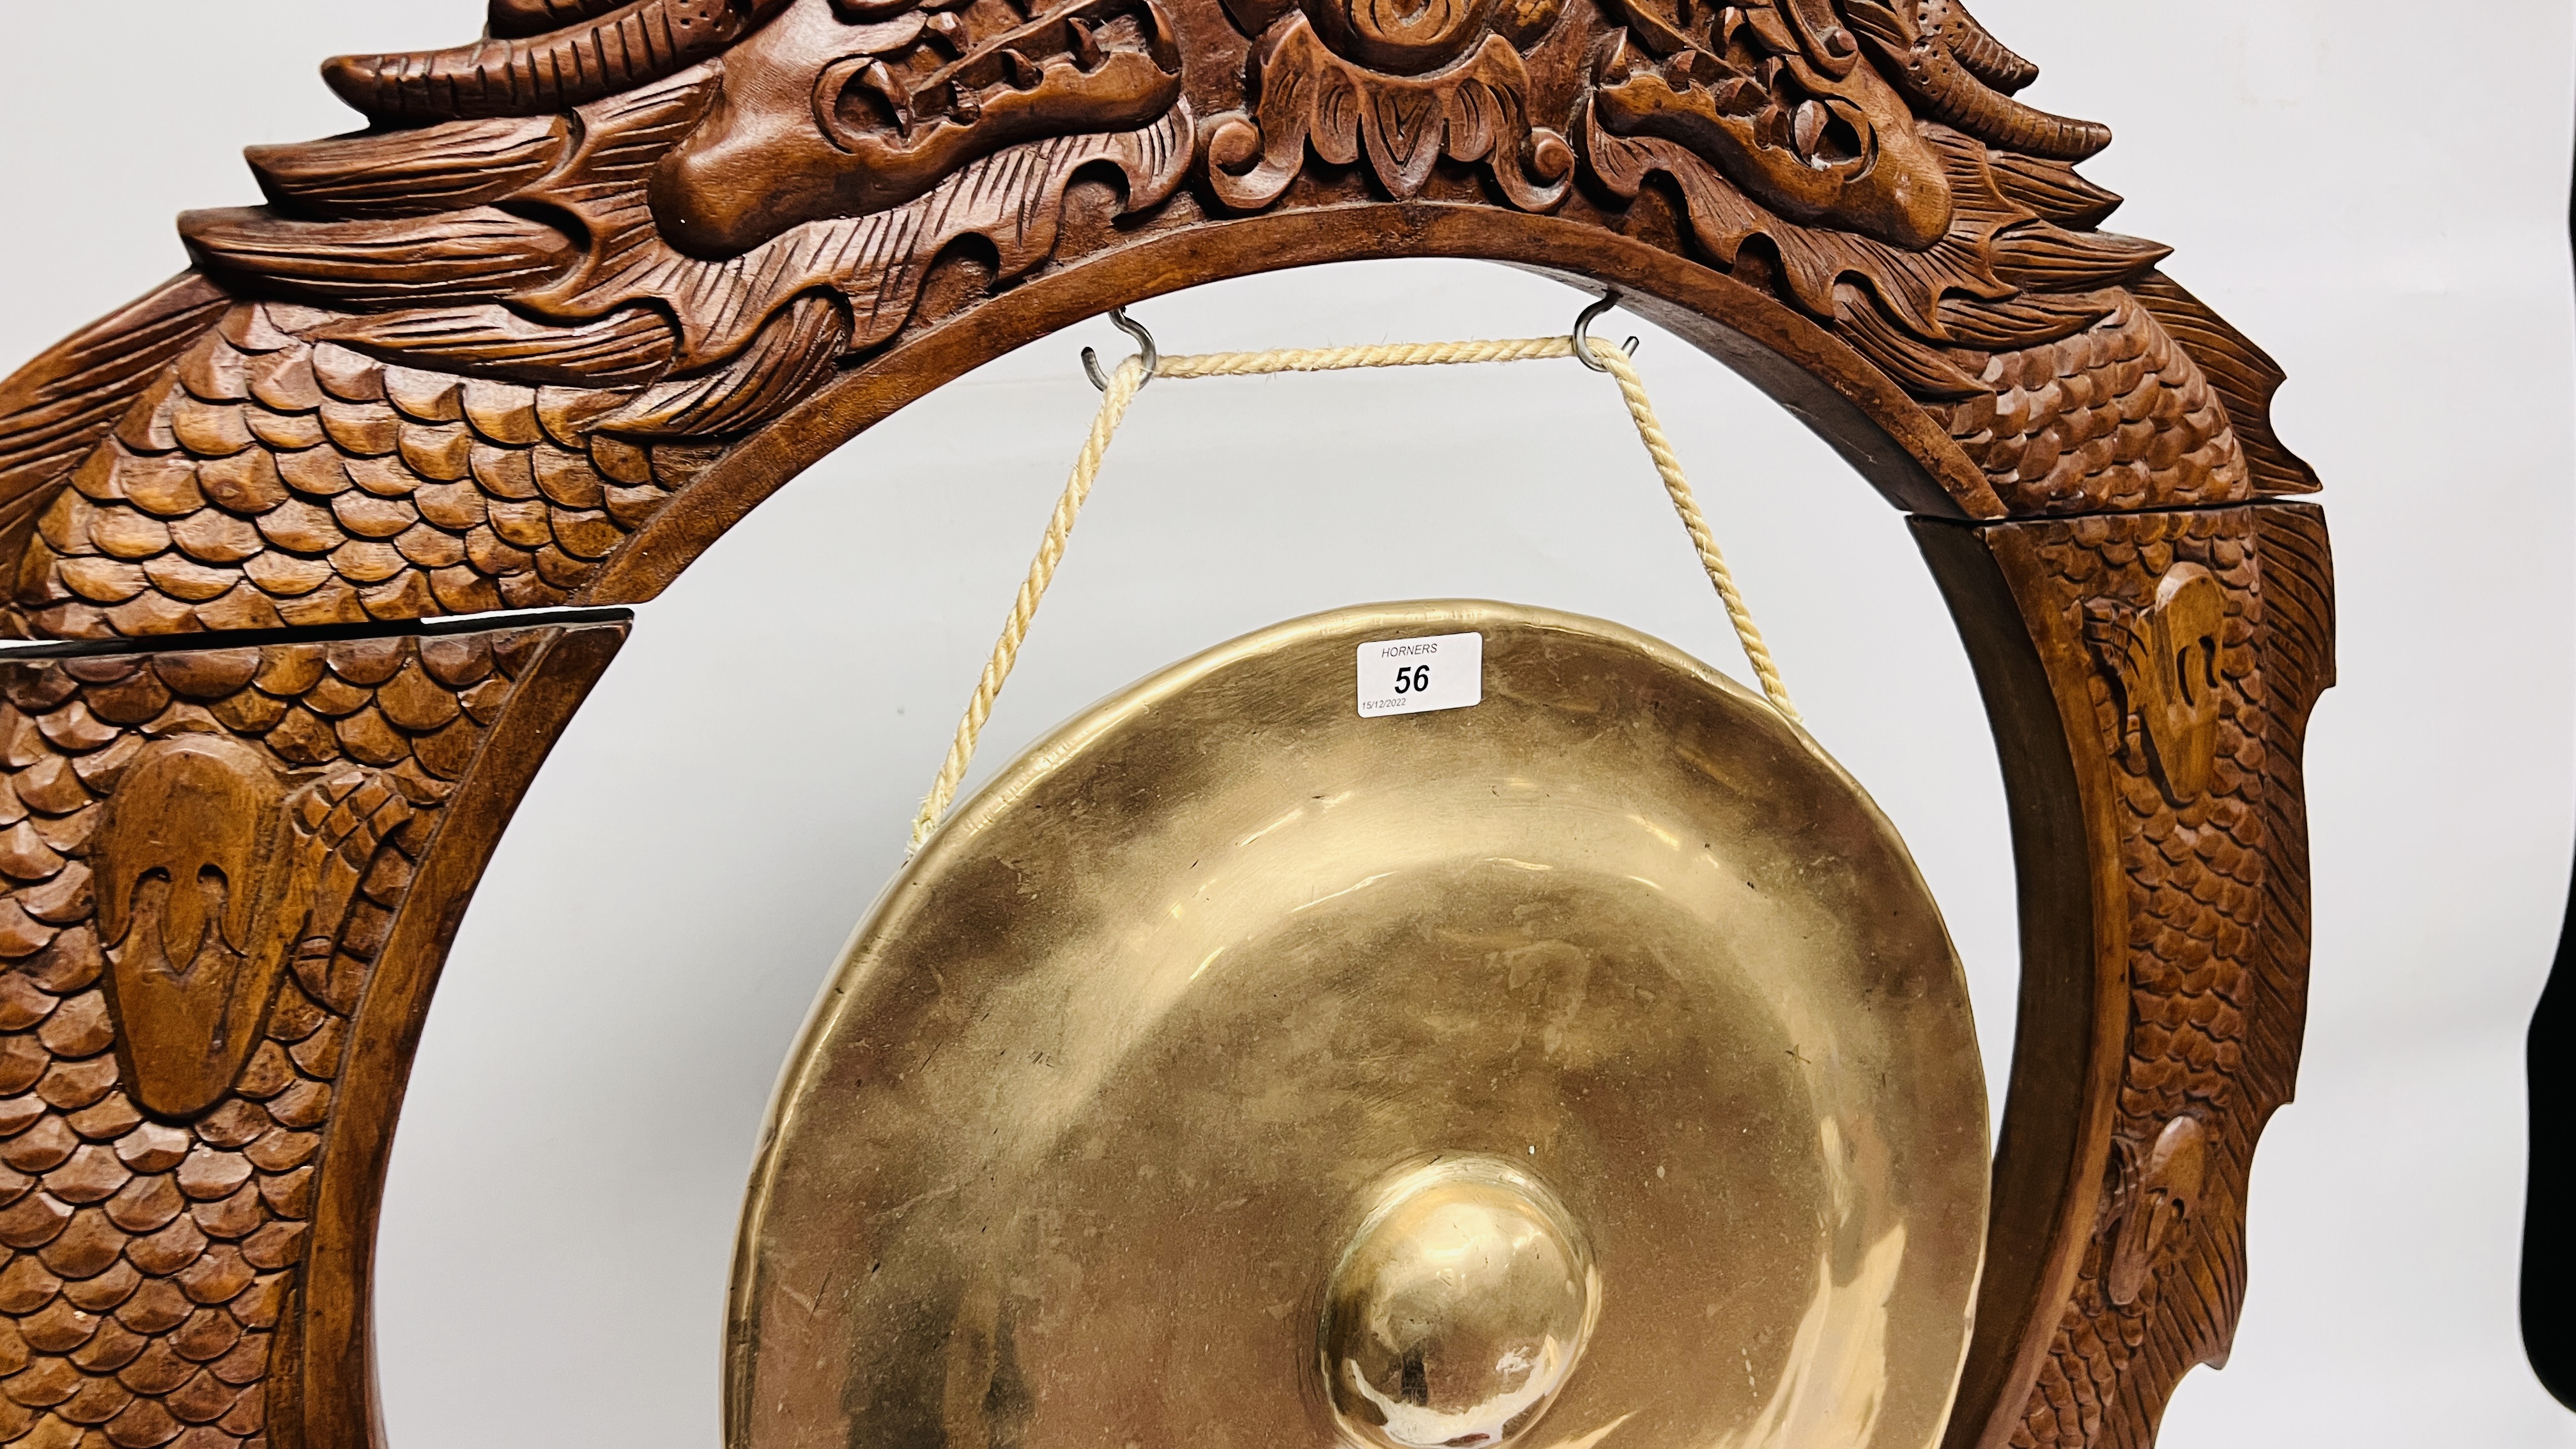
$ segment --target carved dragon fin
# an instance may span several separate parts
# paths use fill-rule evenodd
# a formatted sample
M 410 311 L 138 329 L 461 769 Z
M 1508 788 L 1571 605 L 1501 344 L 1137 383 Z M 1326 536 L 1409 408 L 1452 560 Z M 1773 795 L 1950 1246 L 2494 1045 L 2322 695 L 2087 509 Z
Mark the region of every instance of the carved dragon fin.
M 2086 604 L 2085 634 L 2118 696 L 2123 752 L 2150 764 L 2174 805 L 2187 805 L 2209 790 L 2221 707 L 2220 656 L 2227 620 L 2226 595 L 2214 576 L 2201 564 L 2181 561 L 2164 572 L 2147 606 L 2135 609 L 2100 599 Z
M 2057 341 L 2093 326 L 2117 309 L 2116 296 L 2097 292 L 2066 295 L 2024 292 L 1994 302 L 1951 295 L 1943 298 L 1938 317 L 1943 331 L 1955 342 L 1988 350 L 2017 350 Z
M 634 0 L 630 3 L 563 29 L 521 38 L 499 37 L 440 51 L 337 57 L 323 65 L 324 80 L 346 103 L 374 120 L 396 124 L 548 114 L 599 99 L 676 73 L 732 45 L 783 5 L 786 0 Z M 574 10 L 588 14 L 598 7 L 579 1 L 520 6 L 512 14 Z
M 1991 391 L 1938 348 L 1918 340 L 1890 321 L 1860 288 L 1843 281 L 1835 286 L 1835 312 L 1844 340 L 1915 395 L 1956 401 Z
M 0 383 L 0 519 L 14 515 L 44 498 L 46 487 L 68 471 L 103 438 L 163 369 L 219 319 L 232 300 L 215 282 L 190 271 L 67 338 Z
M 1910 5 L 1902 10 L 1880 0 L 1846 0 L 1853 30 L 1874 46 L 1889 63 L 1890 77 L 1938 118 L 1994 146 L 2054 159 L 2079 160 L 2104 150 L 2113 138 L 2108 126 L 2053 115 L 2017 101 L 1973 71 L 1954 50 L 1949 32 L 1959 30 L 1955 6 L 1944 7 L 1952 24 L 1938 29 L 1922 27 Z M 1980 63 L 2001 68 L 2001 61 L 1986 55 Z M 2003 56 L 2011 56 L 1997 42 L 1992 49 Z
M 724 364 L 701 375 L 662 382 L 595 425 L 603 431 L 637 437 L 682 438 L 747 431 L 768 420 L 806 394 L 833 371 L 852 336 L 851 320 L 840 301 L 829 295 L 810 293 L 797 297 L 758 332 L 750 346 Z
M 651 382 L 669 366 L 676 352 L 676 334 L 667 320 L 648 307 L 621 308 L 595 321 L 566 324 L 533 322 L 501 306 L 483 305 L 356 316 L 324 325 L 309 334 L 391 362 L 541 385 L 612 388 Z
M 2069 231 L 2046 222 L 2031 222 L 2011 229 L 1996 238 L 1994 263 L 1997 275 L 2028 288 L 2054 292 L 2075 292 L 2131 283 L 2145 275 L 2172 250 L 2169 246 L 2116 233 Z
M 2152 669 L 2149 634 L 2138 612 L 2110 600 L 2091 600 L 2084 607 L 2084 633 L 2097 664 L 2117 695 L 2113 703 L 2120 713 L 2118 754 L 2135 761 L 2144 763 L 2145 683 Z
M 2124 198 L 2079 176 L 2068 163 L 2007 151 L 1990 152 L 1990 167 L 2001 192 L 2011 200 L 2052 221 L 2074 229 L 2096 228 L 2120 207 Z
M 159 739 L 138 752 L 103 812 L 92 846 L 100 938 L 108 953 L 107 989 L 121 1027 L 117 1044 L 135 1102 L 153 1116 L 183 1120 L 203 1112 L 225 1093 L 249 1057 L 294 935 L 304 929 L 310 897 L 308 872 L 301 869 L 291 822 L 282 811 L 283 781 L 260 751 L 226 735 L 188 734 Z
M 326 305 L 341 307 L 411 307 L 493 301 L 549 280 L 568 268 L 578 255 L 567 235 L 552 226 L 488 206 L 424 217 L 312 222 L 287 219 L 257 208 L 192 211 L 180 217 L 180 234 L 205 268 Z
M 2311 466 L 2280 442 L 2271 424 L 2271 401 L 2286 377 L 2277 361 L 2187 291 L 2161 273 L 2152 273 L 2130 284 L 2131 293 L 2188 352 L 2218 394 L 2250 466 L 2257 491 L 2270 495 L 2315 492 L 2322 486 Z
M 563 117 L 549 116 L 449 123 L 420 129 L 248 148 L 245 157 L 272 205 L 283 211 L 324 219 L 426 215 L 493 203 L 544 177 L 565 157 L 571 130 Z

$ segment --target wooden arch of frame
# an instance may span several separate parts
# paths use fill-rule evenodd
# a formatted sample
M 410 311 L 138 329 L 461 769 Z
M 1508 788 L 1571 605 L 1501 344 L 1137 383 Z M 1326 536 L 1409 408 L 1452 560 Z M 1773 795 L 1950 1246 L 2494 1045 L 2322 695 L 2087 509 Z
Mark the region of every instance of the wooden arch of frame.
M 2270 432 L 2271 360 L 2158 269 L 2166 248 L 2098 229 L 2119 201 L 2075 172 L 2109 132 L 2014 99 L 2036 73 L 1953 0 L 1449 0 L 1412 10 L 1330 0 L 492 0 L 489 34 L 452 51 L 331 61 L 324 78 L 372 123 L 361 134 L 249 153 L 269 205 L 182 218 L 195 266 L 0 383 L 0 518 L 16 652 L 0 670 L 0 1440 L 45 1445 L 362 1446 L 377 1438 L 367 1320 L 375 1213 L 407 1072 L 449 939 L 519 795 L 625 634 L 616 606 L 650 597 L 759 499 L 877 420 L 982 361 L 1116 304 L 1253 271 L 1362 257 L 1475 256 L 1604 287 L 1768 388 L 1909 516 L 1975 660 L 2008 781 L 2025 971 L 1983 1288 L 1951 1448 L 2146 1443 L 2177 1379 L 2225 1353 L 2244 1287 L 2242 1208 L 2256 1136 L 2293 1085 L 2309 961 L 2301 736 L 2331 669 L 2331 580 L 2312 475 Z M 453 619 L 565 604 L 610 613 Z

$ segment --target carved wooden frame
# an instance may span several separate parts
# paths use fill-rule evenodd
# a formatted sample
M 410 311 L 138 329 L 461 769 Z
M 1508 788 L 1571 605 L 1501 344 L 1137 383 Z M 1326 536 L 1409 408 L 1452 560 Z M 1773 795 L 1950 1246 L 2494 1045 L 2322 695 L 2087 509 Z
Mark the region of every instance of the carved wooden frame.
M 1477 257 L 1605 286 L 1780 398 L 1910 517 L 1979 671 L 2010 793 L 2025 967 L 1985 1277 L 1950 1446 L 2145 1444 L 2179 1376 L 2224 1356 L 2243 1288 L 2243 1198 L 2255 1138 L 2294 1080 L 2309 957 L 2301 739 L 2331 669 L 2331 572 L 2311 475 L 2270 433 L 2271 361 L 2157 269 L 2164 248 L 2097 229 L 2118 201 L 2073 171 L 2109 134 L 2012 99 L 2036 73 L 1949 0 L 1456 0 L 1405 16 L 1323 0 L 493 0 L 490 35 L 451 52 L 332 61 L 325 78 L 375 124 L 363 135 L 251 151 L 270 206 L 182 219 L 197 266 L 0 383 L 0 517 L 15 634 L 0 693 L 0 1440 L 38 1444 L 356 1446 L 378 1441 L 367 1318 L 375 1214 L 412 1052 L 455 926 L 522 790 L 625 634 L 614 607 L 651 597 L 755 503 L 846 440 L 972 366 L 1119 303 L 1266 269 L 1369 257 Z M 566 604 L 605 614 L 439 620 Z

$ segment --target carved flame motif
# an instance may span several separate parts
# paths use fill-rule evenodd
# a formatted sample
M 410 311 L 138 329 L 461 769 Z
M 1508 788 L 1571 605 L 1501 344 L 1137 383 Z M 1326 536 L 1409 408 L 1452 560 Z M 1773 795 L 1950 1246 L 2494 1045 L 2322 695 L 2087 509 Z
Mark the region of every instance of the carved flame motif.
M 2136 717 L 2140 735 L 2169 796 L 2179 805 L 2197 799 L 2208 790 L 2216 749 L 2221 687 L 2218 664 L 2225 628 L 2225 594 L 2214 576 L 2199 564 L 2177 563 L 2162 576 L 2150 607 L 2133 614 L 2113 611 L 2098 614 L 2092 626 L 2104 663 L 2119 685 L 2124 709 Z
M 136 756 L 110 799 L 94 848 L 101 939 L 109 957 L 108 990 L 120 1027 L 118 1048 L 138 1105 L 159 1118 L 185 1120 L 206 1111 L 228 1092 L 260 1040 L 260 1028 L 291 956 L 302 950 L 327 956 L 360 876 L 383 836 L 409 818 L 411 807 L 375 770 L 351 766 L 290 793 L 263 752 L 226 736 L 191 734 L 156 740 Z
M 1538 212 L 1558 205 L 1571 182 L 1574 154 L 1560 132 L 1534 125 L 1528 112 L 1529 74 L 1520 48 L 1544 36 L 1561 17 L 1560 0 L 1538 0 L 1499 12 L 1493 0 L 1301 0 L 1294 10 L 1274 0 L 1230 0 L 1229 12 L 1246 33 L 1261 36 L 1253 68 L 1257 99 L 1250 113 L 1221 118 L 1210 127 L 1208 179 L 1226 205 L 1253 210 L 1275 201 L 1302 170 L 1308 145 L 1325 162 L 1344 166 L 1365 159 L 1379 183 L 1400 200 L 1419 195 L 1440 158 L 1485 164 L 1512 206 Z

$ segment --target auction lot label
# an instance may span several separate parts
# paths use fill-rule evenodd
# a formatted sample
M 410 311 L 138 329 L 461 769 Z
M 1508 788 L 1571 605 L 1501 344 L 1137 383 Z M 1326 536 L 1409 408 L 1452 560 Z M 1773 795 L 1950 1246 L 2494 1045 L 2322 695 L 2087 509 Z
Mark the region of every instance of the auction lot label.
M 1473 632 L 1441 636 L 1365 643 L 1357 649 L 1357 709 L 1362 717 L 1401 715 L 1470 707 L 1482 702 L 1482 635 Z

